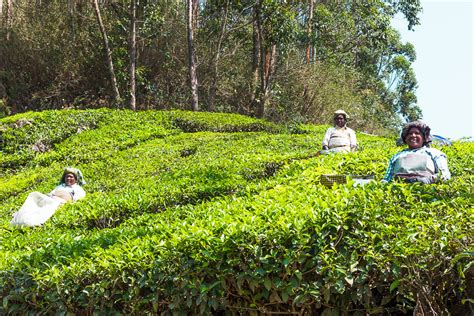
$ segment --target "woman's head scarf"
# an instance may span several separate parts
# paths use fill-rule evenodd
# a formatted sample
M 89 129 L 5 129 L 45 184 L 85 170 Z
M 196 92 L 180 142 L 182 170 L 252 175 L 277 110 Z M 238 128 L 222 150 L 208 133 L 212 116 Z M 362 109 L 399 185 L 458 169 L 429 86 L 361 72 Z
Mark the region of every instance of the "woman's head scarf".
M 410 129 L 415 128 L 419 129 L 422 134 L 424 138 L 424 142 L 423 145 L 428 147 L 431 142 L 432 142 L 432 138 L 430 134 L 430 127 L 424 123 L 420 121 L 416 121 L 406 124 L 403 128 L 401 134 L 401 138 L 406 145 L 406 138 Z
M 70 167 L 66 167 L 64 170 L 63 174 L 60 181 L 60 184 L 64 184 L 65 182 L 66 175 L 70 173 L 73 174 L 76 180 L 76 183 L 82 186 L 86 184 L 86 181 L 85 181 L 81 171 L 78 169 Z
M 340 109 L 336 111 L 333 114 L 333 118 L 335 118 L 339 115 L 343 115 L 347 121 L 348 117 L 349 118 L 347 114 L 344 110 Z
M 335 125 L 336 123 L 336 119 L 339 115 L 343 115 L 344 117 L 345 122 L 347 123 L 347 121 L 349 117 L 345 111 L 341 109 L 338 110 L 333 113 L 333 120 Z

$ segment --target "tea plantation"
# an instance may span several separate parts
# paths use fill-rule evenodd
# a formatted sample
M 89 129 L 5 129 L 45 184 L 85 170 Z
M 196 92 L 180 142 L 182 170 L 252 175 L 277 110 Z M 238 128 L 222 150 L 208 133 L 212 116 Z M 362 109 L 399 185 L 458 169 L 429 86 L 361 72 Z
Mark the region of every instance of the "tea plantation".
M 474 168 L 474 142 L 458 142 L 440 149 L 446 153 L 453 178 L 447 183 L 435 185 L 380 183 L 391 155 L 400 150 L 393 139 L 357 134 L 361 150 L 347 155 L 315 156 L 327 126 L 281 126 L 233 114 L 112 110 L 100 109 L 51 111 L 20 114 L 0 119 L 0 314 L 171 314 L 209 314 L 252 315 L 265 313 L 319 315 L 467 315 L 473 312 L 474 293 L 473 200 Z M 57 184 L 65 166 L 81 168 L 87 182 L 85 199 L 62 206 L 42 227 L 18 228 L 8 225 L 14 213 L 32 190 L 47 193 Z M 374 175 L 376 181 L 364 186 L 354 186 L 353 180 L 327 188 L 319 182 L 322 174 Z

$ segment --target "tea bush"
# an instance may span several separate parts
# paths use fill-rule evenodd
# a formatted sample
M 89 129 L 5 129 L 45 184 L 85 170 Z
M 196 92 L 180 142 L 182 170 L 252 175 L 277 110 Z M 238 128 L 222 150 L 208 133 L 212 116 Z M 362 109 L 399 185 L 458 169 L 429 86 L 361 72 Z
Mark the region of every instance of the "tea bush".
M 49 111 L 11 116 L 0 120 L 1 145 L 0 196 L 0 314 L 57 313 L 206 314 L 220 312 L 227 314 L 290 313 L 341 315 L 436 313 L 468 314 L 472 311 L 473 287 L 473 170 L 474 146 L 472 142 L 455 142 L 453 146 L 441 148 L 448 156 L 453 179 L 446 183 L 431 185 L 374 182 L 364 186 L 355 186 L 353 181 L 329 188 L 320 184 L 321 174 L 372 175 L 377 181 L 383 177 L 389 157 L 399 150 L 392 139 L 360 134 L 361 151 L 345 155 L 315 156 L 327 126 L 299 126 L 298 133 L 263 121 L 235 115 L 205 113 L 109 110 Z M 9 226 L 12 213 L 18 209 L 30 191 L 47 192 L 53 188 L 67 164 L 80 168 L 88 181 L 86 198 L 60 208 L 42 227 L 16 228 Z M 39 142 L 49 145 L 38 151 Z

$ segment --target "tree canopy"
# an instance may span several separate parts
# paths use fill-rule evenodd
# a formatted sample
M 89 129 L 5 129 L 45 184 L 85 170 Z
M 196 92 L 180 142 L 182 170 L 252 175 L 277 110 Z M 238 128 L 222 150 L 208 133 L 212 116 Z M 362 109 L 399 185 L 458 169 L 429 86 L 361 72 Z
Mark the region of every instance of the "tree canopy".
M 396 127 L 404 120 L 411 120 L 422 117 L 416 97 L 417 82 L 411 65 L 416 57 L 414 47 L 401 41 L 399 33 L 389 24 L 395 14 L 404 14 L 409 30 L 419 23 L 420 2 L 402 0 L 340 1 L 318 0 L 296 1 L 266 0 L 172 0 L 117 1 L 107 0 L 90 2 L 81 0 L 51 1 L 2 0 L 0 23 L 0 115 L 33 110 L 68 108 L 125 107 L 140 109 L 186 109 L 233 112 L 280 121 L 294 120 L 316 123 L 327 122 L 330 112 L 342 107 L 352 114 L 352 124 L 369 132 Z M 199 108 L 193 105 L 199 96 Z M 190 49 L 189 34 L 192 40 Z

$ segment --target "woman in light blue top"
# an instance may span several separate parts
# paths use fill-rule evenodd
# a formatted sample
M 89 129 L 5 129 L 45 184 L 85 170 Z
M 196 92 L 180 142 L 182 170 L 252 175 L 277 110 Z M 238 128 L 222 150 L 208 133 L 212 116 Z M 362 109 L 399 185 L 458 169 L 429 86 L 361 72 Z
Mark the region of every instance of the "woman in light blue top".
M 429 147 L 431 140 L 430 129 L 426 124 L 416 121 L 407 124 L 403 129 L 401 134 L 401 138 L 408 148 L 396 154 L 390 159 L 388 168 L 382 181 L 390 182 L 394 179 L 399 179 L 406 182 L 419 182 L 427 184 L 449 180 L 451 176 L 450 172 L 448 168 L 447 159 L 445 154 L 439 150 Z

